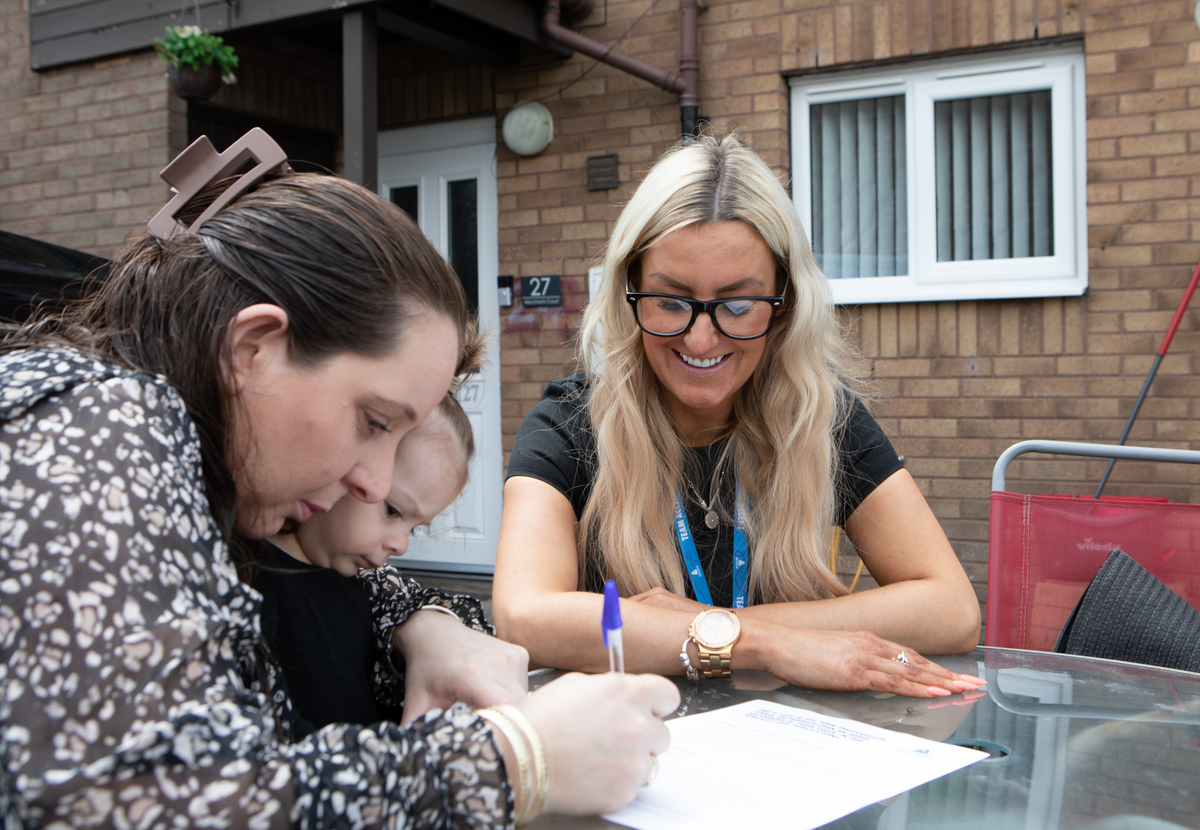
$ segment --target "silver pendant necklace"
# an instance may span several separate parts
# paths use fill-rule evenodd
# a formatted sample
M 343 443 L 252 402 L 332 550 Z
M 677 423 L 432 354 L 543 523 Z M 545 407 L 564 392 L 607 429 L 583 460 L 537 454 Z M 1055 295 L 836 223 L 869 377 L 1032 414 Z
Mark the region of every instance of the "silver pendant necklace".
M 696 487 L 689 481 L 688 485 L 702 508 L 706 511 L 704 519 L 706 527 L 711 530 L 716 528 L 718 524 L 718 518 L 716 510 L 717 497 L 719 497 L 721 484 L 723 481 L 724 473 L 722 472 L 719 478 L 716 493 L 712 498 L 712 505 L 703 499 Z

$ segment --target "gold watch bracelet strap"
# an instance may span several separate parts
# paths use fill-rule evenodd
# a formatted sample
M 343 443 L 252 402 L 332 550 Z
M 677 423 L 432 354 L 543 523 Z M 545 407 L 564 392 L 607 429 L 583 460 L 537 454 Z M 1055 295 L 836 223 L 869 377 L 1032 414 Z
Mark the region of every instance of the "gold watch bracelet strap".
M 704 649 L 700 649 L 700 670 L 706 678 L 731 678 L 731 648 L 721 652 L 710 651 L 706 653 Z

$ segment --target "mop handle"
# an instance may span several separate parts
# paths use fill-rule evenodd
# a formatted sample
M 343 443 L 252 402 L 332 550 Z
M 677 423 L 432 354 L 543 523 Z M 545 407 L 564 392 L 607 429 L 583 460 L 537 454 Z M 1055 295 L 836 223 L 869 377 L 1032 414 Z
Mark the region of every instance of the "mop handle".
M 1200 279 L 1200 263 L 1198 263 L 1175 314 L 1157 354 L 1164 357 L 1167 351 L 1186 310 L 1189 305 L 1192 296 Z
M 1124 445 L 1147 394 L 1186 310 L 1200 279 L 1200 263 L 1198 263 L 1158 351 L 1154 361 L 1118 442 L 1119 447 Z M 1115 465 L 1116 459 L 1110 459 L 1108 466 L 1092 498 L 1099 499 Z

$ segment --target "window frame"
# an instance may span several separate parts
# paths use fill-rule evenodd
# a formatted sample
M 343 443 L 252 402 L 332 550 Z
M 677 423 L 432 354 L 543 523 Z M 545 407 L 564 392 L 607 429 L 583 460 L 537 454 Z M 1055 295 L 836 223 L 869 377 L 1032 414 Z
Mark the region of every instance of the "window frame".
M 870 69 L 800 75 L 790 79 L 793 200 L 805 231 L 812 238 L 810 105 L 905 95 L 909 274 L 901 276 L 830 279 L 832 300 L 839 304 L 1020 298 L 1081 295 L 1087 291 L 1086 154 L 1085 77 L 1084 54 L 1080 44 L 1037 47 Z M 937 262 L 934 104 L 938 101 L 1043 90 L 1051 90 L 1051 154 L 1055 251 L 1052 256 Z

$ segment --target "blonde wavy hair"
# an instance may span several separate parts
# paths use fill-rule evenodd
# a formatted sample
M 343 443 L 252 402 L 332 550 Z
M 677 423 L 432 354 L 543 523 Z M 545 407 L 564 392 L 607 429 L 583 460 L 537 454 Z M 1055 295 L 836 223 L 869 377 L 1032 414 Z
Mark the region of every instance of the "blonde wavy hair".
M 583 589 L 590 559 L 628 595 L 660 586 L 683 595 L 686 575 L 678 553 L 673 523 L 674 498 L 684 488 L 685 452 L 643 348 L 641 332 L 625 298 L 628 283 L 637 283 L 641 258 L 661 237 L 694 224 L 739 221 L 754 227 L 772 251 L 778 265 L 778 294 L 786 286 L 784 309 L 767 334 L 762 359 L 736 397 L 725 445 L 715 469 L 733 469 L 741 488 L 751 559 L 749 597 L 767 602 L 806 600 L 848 593 L 826 562 L 835 514 L 834 484 L 839 470 L 837 435 L 849 413 L 848 356 L 827 288 L 787 192 L 765 162 L 733 136 L 700 138 L 676 145 L 658 161 L 620 215 L 606 251 L 601 289 L 585 311 L 579 339 L 579 359 L 591 378 L 588 408 L 596 438 L 598 474 L 578 528 L 579 580 Z

